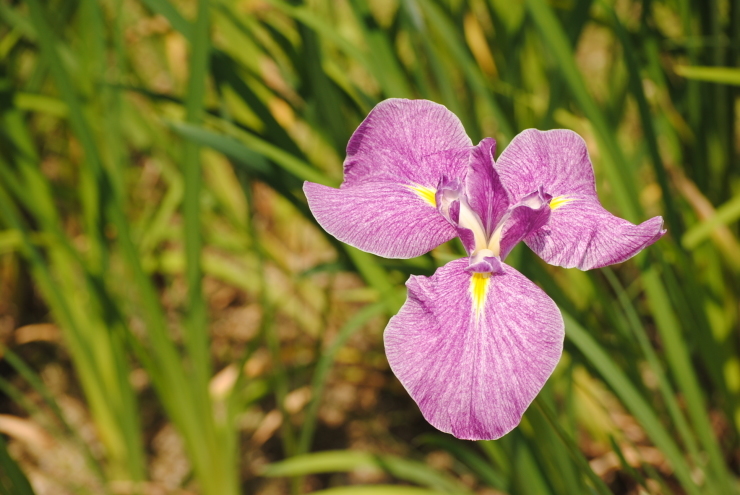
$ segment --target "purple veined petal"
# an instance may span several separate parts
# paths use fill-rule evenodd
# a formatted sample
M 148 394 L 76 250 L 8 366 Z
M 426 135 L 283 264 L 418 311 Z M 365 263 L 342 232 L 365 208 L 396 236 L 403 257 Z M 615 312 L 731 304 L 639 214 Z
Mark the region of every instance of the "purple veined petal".
M 547 263 L 568 268 L 575 267 L 584 270 L 602 267 L 627 260 L 656 241 L 665 234 L 662 216 L 654 217 L 638 225 L 633 224 L 610 213 L 603 208 L 598 201 L 589 196 L 571 195 L 568 200 L 560 203 L 553 208 L 554 198 L 551 202 L 552 212 L 548 223 L 525 238 L 525 243 Z
M 407 283 L 409 295 L 406 302 L 397 315 L 391 319 L 384 333 L 386 353 L 392 370 L 418 405 L 426 420 L 438 429 L 463 439 L 496 439 L 511 431 L 520 421 L 522 415 L 549 377 L 561 356 L 564 336 L 563 319 L 556 305 L 542 290 L 511 267 L 504 265 L 502 273 L 490 276 L 466 271 L 468 259 L 461 259 L 449 263 L 436 271 L 432 277 L 412 276 Z
M 388 180 L 435 189 L 443 175 L 452 178 L 463 178 L 466 172 L 469 154 L 472 143 L 458 118 L 444 106 L 425 100 L 387 99 L 378 104 L 358 127 L 347 145 L 347 156 L 344 163 L 344 187 L 352 186 L 371 181 Z
M 341 241 L 368 252 L 390 258 L 407 258 L 421 255 L 456 236 L 455 230 L 437 210 L 437 188 L 444 177 L 460 181 L 464 178 L 473 146 L 458 118 L 443 106 L 426 100 L 389 99 L 378 104 L 354 133 L 347 146 L 347 157 L 344 164 L 345 179 L 339 190 L 307 182 L 304 187 L 311 211 L 324 229 Z
M 544 131 L 529 129 L 518 134 L 501 154 L 495 165 L 501 181 L 508 192 L 513 203 L 541 187 L 554 198 L 576 195 L 597 199 L 593 169 L 588 153 L 585 141 L 575 132 L 563 129 Z
M 552 196 L 550 203 L 552 214 L 546 226 L 525 237 L 526 244 L 548 263 L 565 267 L 577 267 L 584 270 L 601 267 L 624 261 L 659 239 L 664 233 L 662 217 L 654 217 L 638 226 L 614 216 L 601 207 L 596 192 L 593 169 L 584 140 L 575 132 L 568 130 L 541 131 L 530 129 L 518 134 L 496 162 L 496 169 L 511 198 L 518 200 L 539 187 Z
M 309 182 L 304 183 L 304 189 L 311 211 L 320 225 L 329 233 L 341 241 L 364 251 L 388 258 L 409 258 L 419 256 L 456 236 L 456 229 L 437 211 L 433 193 L 424 194 L 424 189 L 415 188 L 394 182 L 378 181 L 337 189 Z
M 471 209 L 479 216 L 485 233 L 490 236 L 505 213 L 509 203 L 509 198 L 494 168 L 494 158 L 496 142 L 491 138 L 485 138 L 474 148 L 465 181 L 465 190 L 468 203 Z

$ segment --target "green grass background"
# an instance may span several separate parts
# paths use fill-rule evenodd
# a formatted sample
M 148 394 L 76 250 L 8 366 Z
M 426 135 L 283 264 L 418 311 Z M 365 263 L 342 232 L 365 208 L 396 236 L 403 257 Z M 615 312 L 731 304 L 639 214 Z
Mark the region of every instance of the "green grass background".
M 290 2 L 281 0 L 0 0 L 0 414 L 0 494 L 63 493 L 192 493 L 216 495 L 318 492 L 337 495 L 675 493 L 718 495 L 740 493 L 740 345 L 738 320 L 740 283 L 740 4 L 734 0 L 315 0 Z M 636 258 L 617 266 L 589 272 L 548 267 L 521 246 L 507 260 L 545 289 L 565 314 L 566 340 L 563 360 L 517 430 L 497 442 L 463 442 L 430 429 L 390 374 L 382 354 L 382 328 L 404 299 L 403 283 L 409 274 L 427 274 L 462 252 L 454 242 L 417 259 L 390 262 L 337 243 L 314 223 L 301 190 L 303 180 L 338 186 L 346 141 L 372 107 L 387 97 L 426 98 L 443 104 L 460 117 L 473 141 L 492 135 L 501 150 L 523 128 L 571 128 L 585 137 L 595 167 L 600 198 L 607 209 L 634 222 L 663 214 L 669 234 Z M 169 427 L 182 468 L 158 468 L 157 432 Z M 369 394 L 366 406 L 339 408 L 342 389 Z M 161 470 L 182 473 L 175 481 L 164 481 Z M 255 313 L 250 331 L 235 331 Z

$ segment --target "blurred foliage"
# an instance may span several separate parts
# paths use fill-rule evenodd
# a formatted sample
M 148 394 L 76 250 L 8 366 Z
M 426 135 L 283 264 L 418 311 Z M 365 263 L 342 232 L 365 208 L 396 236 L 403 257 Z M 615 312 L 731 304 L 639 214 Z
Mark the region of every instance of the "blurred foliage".
M 731 0 L 311 0 L 0 0 L 0 406 L 0 493 L 196 493 L 222 495 L 241 493 L 424 494 L 738 493 L 740 412 L 740 229 L 740 3 Z M 403 283 L 409 274 L 427 274 L 462 252 L 454 241 L 412 261 L 383 260 L 338 243 L 314 224 L 301 190 L 302 180 L 339 185 L 345 142 L 371 108 L 386 97 L 426 98 L 444 104 L 460 117 L 474 142 L 493 135 L 501 151 L 520 129 L 568 127 L 585 137 L 594 163 L 601 200 L 608 209 L 634 222 L 662 213 L 670 233 L 640 256 L 619 266 L 586 273 L 549 267 L 520 247 L 506 260 L 547 290 L 565 314 L 567 339 L 563 360 L 517 430 L 496 442 L 462 442 L 431 428 L 391 374 L 382 352 L 382 328 L 404 299 Z

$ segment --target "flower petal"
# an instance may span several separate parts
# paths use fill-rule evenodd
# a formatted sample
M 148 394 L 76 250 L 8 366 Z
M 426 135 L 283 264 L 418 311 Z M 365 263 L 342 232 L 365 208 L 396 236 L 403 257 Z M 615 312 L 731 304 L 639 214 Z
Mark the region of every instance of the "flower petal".
M 501 154 L 496 164 L 496 170 L 512 201 L 517 202 L 541 186 L 554 198 L 565 196 L 578 195 L 597 199 L 593 169 L 584 140 L 575 132 L 563 129 L 544 131 L 529 129 L 517 135 Z
M 547 223 L 551 215 L 551 209 L 548 203 L 549 196 L 544 194 L 541 189 L 527 196 L 526 196 L 517 204 L 511 207 L 504 218 L 502 228 L 500 244 L 500 255 L 501 259 L 505 259 L 512 249 L 518 243 L 531 233 L 539 229 Z
M 427 421 L 437 428 L 460 438 L 474 440 L 499 438 L 514 428 L 520 421 L 522 415 L 554 369 L 562 353 L 564 330 L 562 317 L 556 305 L 542 290 L 511 267 L 503 264 L 503 273 L 490 276 L 467 272 L 468 259 L 461 259 L 449 263 L 436 271 L 432 277 L 412 276 L 407 283 L 408 299 L 398 314 L 391 319 L 384 333 L 386 352 L 392 370 L 418 405 Z
M 419 256 L 456 236 L 456 230 L 438 211 L 434 203 L 434 196 L 426 195 L 423 190 L 393 182 L 377 181 L 336 189 L 305 181 L 303 188 L 311 210 L 320 225 L 329 233 L 339 240 L 364 251 L 388 258 L 409 258 Z
M 472 144 L 458 118 L 444 106 L 425 100 L 387 99 L 378 104 L 355 131 L 347 146 L 347 156 L 344 163 L 344 187 L 377 180 L 388 180 L 435 189 L 443 175 L 449 178 L 464 177 L 468 163 L 467 157 Z
M 552 213 L 547 225 L 527 236 L 525 241 L 542 259 L 551 264 L 566 267 L 577 267 L 583 270 L 601 267 L 624 261 L 659 239 L 664 233 L 662 217 L 654 217 L 638 226 L 614 216 L 601 207 L 596 191 L 593 170 L 584 140 L 575 132 L 568 130 L 541 131 L 530 129 L 519 133 L 496 161 L 496 168 L 504 186 L 512 198 L 518 201 L 533 190 L 542 187 L 545 193 L 552 195 L 550 206 Z
M 499 221 L 503 216 L 509 204 L 509 198 L 494 168 L 495 141 L 491 138 L 485 138 L 474 148 L 465 181 L 466 197 L 471 210 L 478 214 L 485 232 L 488 236 L 493 232 Z
M 455 237 L 455 230 L 437 210 L 437 189 L 441 183 L 464 179 L 473 146 L 459 119 L 443 106 L 426 100 L 388 99 L 378 104 L 357 129 L 348 143 L 344 169 L 344 182 L 338 190 L 307 182 L 303 186 L 313 214 L 324 229 L 341 241 L 368 252 L 390 258 L 406 258 L 418 256 Z
M 662 217 L 654 217 L 638 225 L 617 217 L 605 210 L 598 201 L 588 197 L 571 195 L 569 201 L 565 202 L 553 209 L 548 223 L 525 238 L 525 243 L 547 263 L 568 268 L 576 267 L 582 270 L 597 268 L 625 261 L 656 241 L 665 234 Z

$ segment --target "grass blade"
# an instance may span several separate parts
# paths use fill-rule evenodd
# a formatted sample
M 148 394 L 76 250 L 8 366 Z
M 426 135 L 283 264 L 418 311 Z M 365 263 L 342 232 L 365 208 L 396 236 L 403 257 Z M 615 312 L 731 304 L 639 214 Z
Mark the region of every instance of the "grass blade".
M 202 244 L 200 218 L 200 199 L 202 176 L 200 165 L 200 149 L 196 142 L 188 140 L 183 149 L 183 160 L 184 194 L 182 206 L 184 225 L 184 237 L 186 264 L 186 277 L 188 288 L 188 311 L 186 321 L 186 340 L 195 380 L 196 393 L 199 397 L 198 403 L 204 406 L 208 404 L 207 391 L 207 382 L 212 372 L 210 358 L 207 330 L 207 311 L 202 291 L 202 279 L 201 256 Z M 190 40 L 190 53 L 189 78 L 185 102 L 186 122 L 193 126 L 199 124 L 203 112 L 210 47 L 209 32 L 209 4 L 207 0 L 199 0 L 197 15 Z M 211 417 L 210 413 L 205 412 L 205 417 Z
M 371 486 L 359 486 L 339 487 L 316 491 L 312 493 L 319 495 L 427 495 L 438 494 L 439 492 L 435 490 L 429 490 L 420 488 L 395 485 L 373 485 Z
M 604 495 L 610 495 L 611 492 L 603 480 L 594 473 L 587 461 L 574 441 L 568 435 L 560 425 L 558 420 L 553 412 L 540 396 L 535 399 L 535 404 L 540 411 L 565 447 L 572 459 L 580 469 L 580 471 L 586 475 L 593 485 L 598 493 Z
M 343 325 L 331 346 L 322 354 L 317 363 L 311 383 L 312 399 L 306 411 L 296 453 L 303 454 L 309 451 L 313 437 L 319 408 L 328 373 L 333 365 L 334 359 L 349 338 L 369 320 L 373 317 L 383 312 L 386 308 L 386 301 L 380 302 L 367 306 L 361 310 Z
M 0 435 L 0 492 L 4 495 L 36 495 L 30 483 L 20 468 L 8 452 L 6 443 L 2 435 Z
M 675 73 L 688 79 L 707 82 L 730 85 L 740 86 L 740 69 L 729 67 L 686 66 L 681 65 L 674 67 Z
M 266 466 L 261 474 L 268 477 L 301 476 L 318 473 L 337 472 L 345 472 L 359 469 L 385 472 L 402 480 L 420 484 L 448 493 L 461 494 L 471 493 L 461 485 L 422 463 L 389 455 L 374 455 L 369 453 L 341 450 L 339 451 L 327 451 L 297 456 Z
M 672 308 L 668 296 L 654 267 L 649 269 L 643 274 L 642 281 L 663 343 L 668 361 L 675 377 L 686 397 L 687 408 L 699 438 L 709 457 L 709 468 L 713 473 L 724 492 L 732 493 L 730 477 L 725 464 L 716 438 L 713 432 L 705 407 L 705 398 L 702 393 L 692 366 L 690 356 L 684 340 L 681 334 L 681 326 L 677 317 Z
M 582 353 L 621 399 L 625 405 L 641 424 L 650 438 L 663 453 L 672 465 L 674 472 L 687 493 L 691 495 L 699 495 L 701 492 L 690 476 L 690 470 L 683 457 L 682 453 L 649 404 L 639 393 L 620 369 L 591 336 L 569 315 L 565 312 L 564 317 L 566 329 L 566 336 Z
M 717 208 L 714 215 L 693 226 L 687 230 L 681 239 L 681 243 L 686 249 L 690 250 L 695 248 L 704 241 L 711 236 L 712 232 L 719 227 L 729 225 L 740 220 L 740 195 L 736 195 L 721 206 Z

